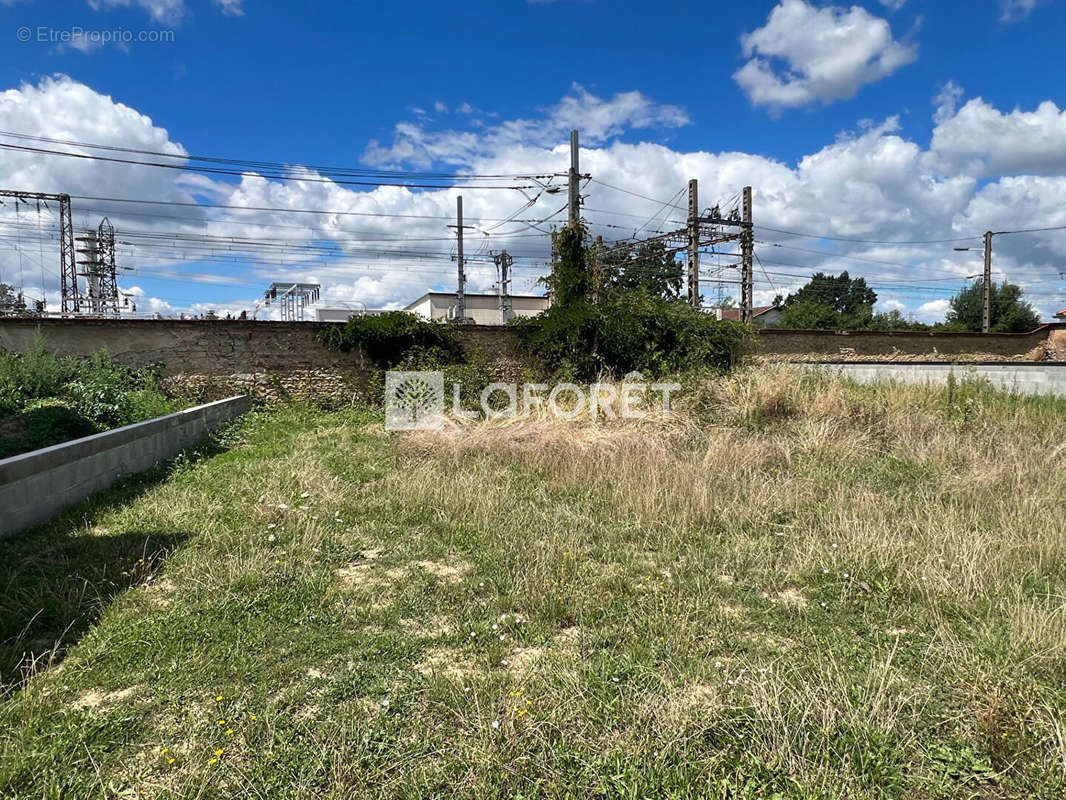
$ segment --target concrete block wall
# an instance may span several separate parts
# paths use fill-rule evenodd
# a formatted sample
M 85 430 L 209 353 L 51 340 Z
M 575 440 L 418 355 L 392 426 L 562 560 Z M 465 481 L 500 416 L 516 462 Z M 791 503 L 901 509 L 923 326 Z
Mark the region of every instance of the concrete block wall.
M 0 460 L 0 538 L 46 521 L 63 509 L 114 483 L 122 477 L 143 471 L 195 444 L 219 424 L 236 418 L 250 409 L 250 397 L 238 396 L 54 446 Z

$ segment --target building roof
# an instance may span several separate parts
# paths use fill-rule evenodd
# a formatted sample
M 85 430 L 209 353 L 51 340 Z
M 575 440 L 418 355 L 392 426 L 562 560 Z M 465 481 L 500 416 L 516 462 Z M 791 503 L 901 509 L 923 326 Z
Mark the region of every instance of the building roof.
M 1062 310 L 1057 311 L 1054 316 L 1057 318 L 1066 318 L 1066 309 L 1062 309 Z
M 741 316 L 741 309 L 737 308 L 725 308 L 721 310 L 721 319 L 726 320 L 740 320 Z M 760 316 L 778 307 L 772 306 L 753 307 L 752 312 L 753 317 Z

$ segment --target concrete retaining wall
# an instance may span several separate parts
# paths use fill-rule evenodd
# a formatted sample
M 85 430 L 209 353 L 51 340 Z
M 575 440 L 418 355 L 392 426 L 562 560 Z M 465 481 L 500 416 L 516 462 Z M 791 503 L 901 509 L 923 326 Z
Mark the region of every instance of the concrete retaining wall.
M 61 510 L 116 482 L 119 478 L 145 470 L 195 444 L 219 424 L 236 418 L 250 409 L 250 398 L 238 396 L 54 446 L 0 460 L 0 538 L 49 519 Z
M 1023 364 L 1019 363 L 963 365 L 937 364 L 870 364 L 827 364 L 822 367 L 863 383 L 869 383 L 881 380 L 895 380 L 904 382 L 936 385 L 947 383 L 949 373 L 954 373 L 956 379 L 987 379 L 995 388 L 1020 394 L 1041 395 L 1053 394 L 1066 397 L 1066 363 Z

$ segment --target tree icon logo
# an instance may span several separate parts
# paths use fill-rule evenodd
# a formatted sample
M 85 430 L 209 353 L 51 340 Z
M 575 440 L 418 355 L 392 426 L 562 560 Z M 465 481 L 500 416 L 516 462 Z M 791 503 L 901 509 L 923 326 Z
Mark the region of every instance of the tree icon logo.
M 441 430 L 444 426 L 444 386 L 443 373 L 431 371 L 390 371 L 386 373 L 385 404 L 387 430 Z

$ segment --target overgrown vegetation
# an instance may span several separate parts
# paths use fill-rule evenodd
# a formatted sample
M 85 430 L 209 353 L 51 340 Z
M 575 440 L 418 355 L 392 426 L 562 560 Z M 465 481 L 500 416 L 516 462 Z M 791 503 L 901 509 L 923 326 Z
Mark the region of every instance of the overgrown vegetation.
M 568 227 L 555 234 L 556 264 L 547 283 L 553 295 L 553 305 L 539 316 L 520 321 L 525 342 L 541 360 L 561 373 L 589 381 L 607 373 L 620 377 L 635 370 L 649 376 L 691 371 L 732 369 L 754 347 L 754 334 L 750 327 L 737 322 L 719 321 L 679 300 L 680 267 L 663 248 L 647 246 L 638 251 L 632 260 L 625 263 L 612 256 L 602 267 L 595 267 L 596 252 L 583 246 L 584 230 Z
M 1063 400 L 1008 397 L 961 377 L 951 388 L 853 384 L 819 373 L 762 368 L 690 384 L 674 419 L 591 423 L 541 419 L 460 424 L 439 433 L 385 434 L 379 417 L 352 411 L 330 416 L 293 406 L 247 417 L 226 439 L 229 450 L 80 509 L 38 532 L 0 543 L 0 654 L 10 691 L 0 703 L 0 797 L 331 798 L 516 797 L 833 798 L 1060 798 L 1066 786 L 1066 543 L 1061 532 L 1066 494 L 1061 435 L 1066 409 Z
M 88 358 L 60 357 L 49 351 L 39 339 L 24 355 L 0 350 L 0 457 L 5 457 L 176 411 L 181 407 L 180 401 L 167 397 L 159 387 L 156 373 L 149 369 L 132 369 L 115 362 L 104 350 Z
M 344 326 L 331 327 L 323 331 L 319 338 L 326 347 L 347 352 L 359 347 L 374 362 L 384 368 L 392 368 L 416 352 L 439 363 L 454 363 L 461 359 L 462 351 L 453 328 L 445 324 L 427 321 L 415 314 L 401 311 L 391 311 L 384 314 L 352 316 Z
M 738 364 L 754 348 L 754 333 L 749 326 L 733 321 L 720 321 L 681 302 L 666 300 L 641 289 L 609 296 L 598 303 L 579 301 L 566 306 L 556 305 L 522 325 L 524 339 L 538 357 L 562 372 L 584 380 L 593 380 L 604 373 L 620 377 L 635 370 L 652 377 L 679 372 L 715 370 L 726 371 Z

